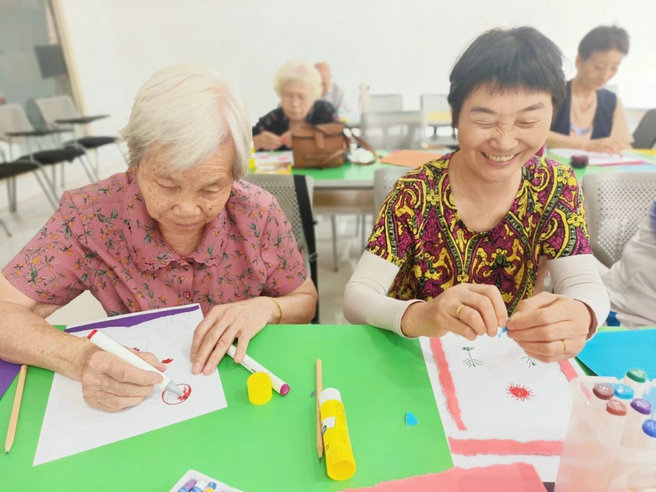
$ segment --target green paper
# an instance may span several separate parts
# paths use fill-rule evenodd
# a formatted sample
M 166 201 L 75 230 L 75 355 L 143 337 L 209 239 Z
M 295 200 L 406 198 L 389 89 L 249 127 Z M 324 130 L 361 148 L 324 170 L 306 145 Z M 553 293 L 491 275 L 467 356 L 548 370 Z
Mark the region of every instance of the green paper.
M 291 385 L 291 392 L 283 397 L 276 393 L 268 404 L 256 407 L 248 402 L 246 381 L 250 373 L 227 357 L 219 366 L 228 408 L 88 451 L 33 467 L 32 464 L 52 380 L 52 372 L 29 367 L 16 437 L 11 453 L 0 456 L 0 490 L 15 491 L 39 484 L 50 491 L 91 490 L 169 490 L 188 469 L 196 469 L 239 489 L 277 491 L 337 490 L 374 485 L 379 482 L 446 470 L 453 466 L 418 341 L 402 339 L 396 335 L 367 326 L 271 325 L 249 343 L 248 354 Z M 317 357 L 322 359 L 324 387 L 335 387 L 341 392 L 358 470 L 352 478 L 343 482 L 332 481 L 325 475 L 325 461 L 319 462 L 316 451 L 316 403 L 311 394 L 314 389 L 314 368 Z M 14 382 L 0 403 L 0 422 L 8 422 L 16 384 Z M 421 426 L 407 427 L 403 418 L 410 402 Z M 2 436 L 6 433 L 6 425 L 0 425 Z

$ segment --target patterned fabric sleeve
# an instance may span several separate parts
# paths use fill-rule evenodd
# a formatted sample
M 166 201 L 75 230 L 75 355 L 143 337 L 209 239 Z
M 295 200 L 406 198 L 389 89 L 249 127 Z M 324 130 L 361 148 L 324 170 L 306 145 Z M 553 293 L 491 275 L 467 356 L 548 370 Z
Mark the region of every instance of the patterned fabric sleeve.
M 297 244 L 290 224 L 276 199 L 274 197 L 261 236 L 261 252 L 264 263 L 269 273 L 266 281 L 261 294 L 275 297 L 287 294 L 301 285 L 308 276 L 307 268 Z
M 24 294 L 41 303 L 60 305 L 65 305 L 89 287 L 86 260 L 94 254 L 85 250 L 73 231 L 76 218 L 76 209 L 62 205 L 33 238 L 8 264 L 2 272 L 11 284 Z M 66 203 L 66 195 L 63 196 L 62 204 Z
M 552 166 L 555 181 L 550 198 L 546 205 L 540 229 L 540 243 L 542 247 L 541 253 L 550 259 L 580 254 L 590 254 L 589 238 L 584 214 L 582 194 L 572 169 L 562 166 Z
M 420 176 L 416 179 L 407 177 L 399 179 L 397 183 L 388 196 L 379 213 L 371 236 L 367 248 L 372 253 L 400 267 L 413 252 L 424 215 L 426 204 L 425 180 Z

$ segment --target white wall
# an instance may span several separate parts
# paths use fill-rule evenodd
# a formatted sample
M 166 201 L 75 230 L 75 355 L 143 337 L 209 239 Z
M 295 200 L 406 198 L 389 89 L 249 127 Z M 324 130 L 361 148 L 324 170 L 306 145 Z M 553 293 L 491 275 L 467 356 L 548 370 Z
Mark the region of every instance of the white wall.
M 640 0 L 459 0 L 334 0 L 327 2 L 298 0 L 58 0 L 56 4 L 63 19 L 82 92 L 84 110 L 89 113 L 110 112 L 114 117 L 102 124 L 114 131 L 125 123 L 135 91 L 154 72 L 167 64 L 184 61 L 202 62 L 219 70 L 239 87 L 249 103 L 251 118 L 257 118 L 278 104 L 270 83 L 274 72 L 287 59 L 325 60 L 332 66 L 334 77 L 346 91 L 351 109 L 357 109 L 357 89 L 360 83 L 369 83 L 372 93 L 401 92 L 406 110 L 418 108 L 419 93 L 448 91 L 448 74 L 459 53 L 479 34 L 488 28 L 532 25 L 554 40 L 566 55 L 565 71 L 568 76 L 574 75 L 573 61 L 580 38 L 593 27 L 603 24 L 616 24 L 626 28 L 631 37 L 631 49 L 612 84 L 617 87 L 626 107 L 656 107 L 656 2 Z

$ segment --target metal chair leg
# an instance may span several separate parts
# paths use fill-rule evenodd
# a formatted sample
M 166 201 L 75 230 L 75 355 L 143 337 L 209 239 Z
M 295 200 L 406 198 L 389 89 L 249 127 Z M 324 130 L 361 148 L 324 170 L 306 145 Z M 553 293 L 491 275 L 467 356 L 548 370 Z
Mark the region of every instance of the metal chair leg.
M 5 222 L 0 217 L 0 227 L 2 227 L 8 237 L 12 237 L 12 235 Z
M 336 214 L 332 214 L 331 217 L 332 241 L 333 263 L 333 268 L 336 273 L 338 270 L 337 246 L 337 225 Z

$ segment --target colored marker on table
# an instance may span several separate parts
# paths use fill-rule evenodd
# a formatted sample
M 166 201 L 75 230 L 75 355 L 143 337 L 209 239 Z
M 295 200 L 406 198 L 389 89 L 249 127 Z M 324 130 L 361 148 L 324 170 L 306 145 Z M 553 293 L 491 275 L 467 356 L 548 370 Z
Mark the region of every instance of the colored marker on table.
M 193 489 L 196 484 L 197 483 L 195 479 L 189 479 L 179 490 L 178 488 L 178 492 L 189 492 Z
M 285 382 L 263 366 L 246 354 L 245 355 L 241 365 L 252 373 L 260 372 L 267 373 L 270 377 L 273 389 L 282 396 L 284 396 L 290 392 L 290 386 Z M 236 348 L 234 345 L 230 345 L 227 351 L 227 354 L 234 359 Z
M 497 334 L 497 337 L 501 337 L 505 332 L 506 334 L 508 330 L 507 327 L 500 327 L 500 328 Z
M 140 369 L 157 372 L 162 376 L 162 382 L 154 386 L 163 391 L 169 391 L 179 396 L 184 394 L 171 379 L 171 378 L 151 365 L 143 359 L 127 348 L 97 329 L 93 329 L 87 336 L 90 341 L 100 348 L 115 355 L 126 362 Z

